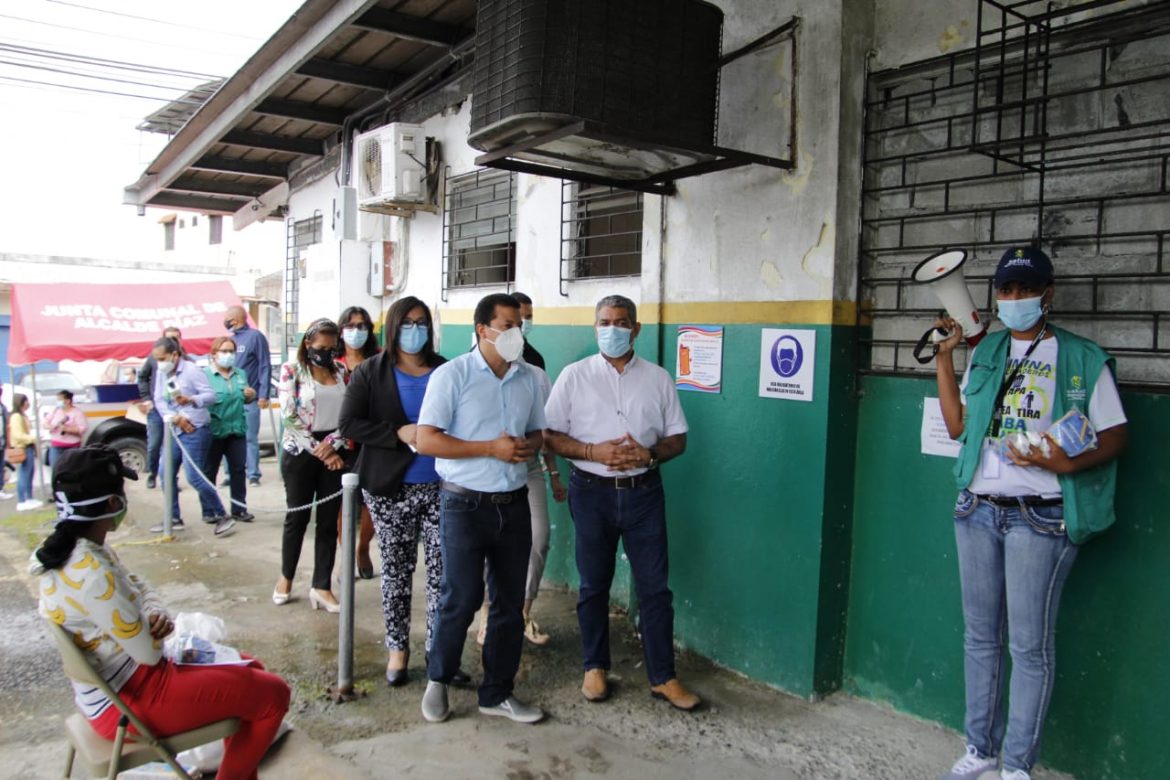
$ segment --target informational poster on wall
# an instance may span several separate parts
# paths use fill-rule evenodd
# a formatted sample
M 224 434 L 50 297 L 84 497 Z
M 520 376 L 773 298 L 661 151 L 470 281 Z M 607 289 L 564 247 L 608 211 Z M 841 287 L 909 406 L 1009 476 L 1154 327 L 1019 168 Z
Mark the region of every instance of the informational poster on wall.
M 680 390 L 716 394 L 721 393 L 723 342 L 724 327 L 720 326 L 696 325 L 680 325 L 678 329 L 676 371 L 676 387 Z
M 805 401 L 813 401 L 816 352 L 816 334 L 815 330 L 763 329 L 761 335 L 761 346 L 759 384 L 759 397 Z
M 939 399 L 934 397 L 924 397 L 923 402 L 923 413 L 921 425 L 921 450 L 923 454 L 957 458 L 961 447 L 960 443 L 950 438 L 941 410 Z

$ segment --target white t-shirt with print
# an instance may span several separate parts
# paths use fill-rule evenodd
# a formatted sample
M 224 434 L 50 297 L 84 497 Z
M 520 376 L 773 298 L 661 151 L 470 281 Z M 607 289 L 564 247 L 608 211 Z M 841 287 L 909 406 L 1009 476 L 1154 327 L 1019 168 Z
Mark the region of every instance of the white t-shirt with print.
M 1057 338 L 1052 337 L 1042 340 L 1024 364 L 1004 396 L 1000 438 L 1022 431 L 1045 433 L 1052 425 L 1053 400 L 1056 390 L 1055 374 L 1058 346 Z M 1005 496 L 1037 495 L 1057 498 L 1062 493 L 1057 475 L 1043 468 L 1017 465 L 999 453 L 999 443 L 987 436 L 982 443 L 980 464 L 968 489 L 977 494 Z M 1112 372 L 1105 366 L 1098 377 L 1088 404 L 1087 414 L 1096 431 L 1101 431 L 1127 422 Z M 1004 379 L 1021 360 L 1032 341 L 1011 338 L 1009 358 L 1005 370 Z M 961 391 L 965 391 L 970 370 L 969 366 L 961 384 Z

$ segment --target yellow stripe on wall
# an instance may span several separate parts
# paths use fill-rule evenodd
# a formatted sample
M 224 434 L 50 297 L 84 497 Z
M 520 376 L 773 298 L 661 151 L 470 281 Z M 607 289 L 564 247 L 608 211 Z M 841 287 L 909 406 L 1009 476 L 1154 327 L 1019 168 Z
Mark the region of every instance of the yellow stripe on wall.
M 639 319 L 644 324 L 796 324 L 853 326 L 857 324 L 857 305 L 854 301 L 807 300 L 803 301 L 713 302 L 665 303 L 660 319 L 658 304 L 651 303 L 639 305 Z M 594 308 L 590 306 L 537 307 L 535 317 L 538 325 L 592 325 L 594 321 Z M 439 318 L 443 324 L 472 325 L 474 313 L 473 309 L 441 309 Z

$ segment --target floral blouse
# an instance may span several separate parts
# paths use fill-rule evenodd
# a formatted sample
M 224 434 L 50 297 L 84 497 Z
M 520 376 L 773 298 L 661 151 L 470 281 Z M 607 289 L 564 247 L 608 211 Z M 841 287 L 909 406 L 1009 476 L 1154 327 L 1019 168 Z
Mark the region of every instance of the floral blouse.
M 282 447 L 284 451 L 294 455 L 306 451 L 310 451 L 318 444 L 312 433 L 316 412 L 314 380 L 309 369 L 294 360 L 282 365 L 278 385 L 278 397 L 284 424 Z M 352 442 L 333 431 L 323 440 L 330 443 L 335 450 L 352 449 Z M 348 384 L 349 374 L 343 366 L 335 366 L 334 378 L 337 383 L 343 385 Z

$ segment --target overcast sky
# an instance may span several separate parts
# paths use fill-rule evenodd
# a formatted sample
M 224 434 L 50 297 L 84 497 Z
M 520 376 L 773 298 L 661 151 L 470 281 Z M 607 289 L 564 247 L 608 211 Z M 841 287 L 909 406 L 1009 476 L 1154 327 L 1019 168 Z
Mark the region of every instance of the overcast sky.
M 167 137 L 134 129 L 143 118 L 211 76 L 230 77 L 299 6 L 303 0 L 149 0 L 0 0 L 0 252 L 130 259 L 162 259 L 157 222 L 163 211 L 148 210 L 146 217 L 137 217 L 134 207 L 122 205 L 122 188 L 134 182 L 166 142 Z M 162 73 L 158 69 L 186 71 L 193 75 Z M 104 94 L 70 87 L 124 94 Z

